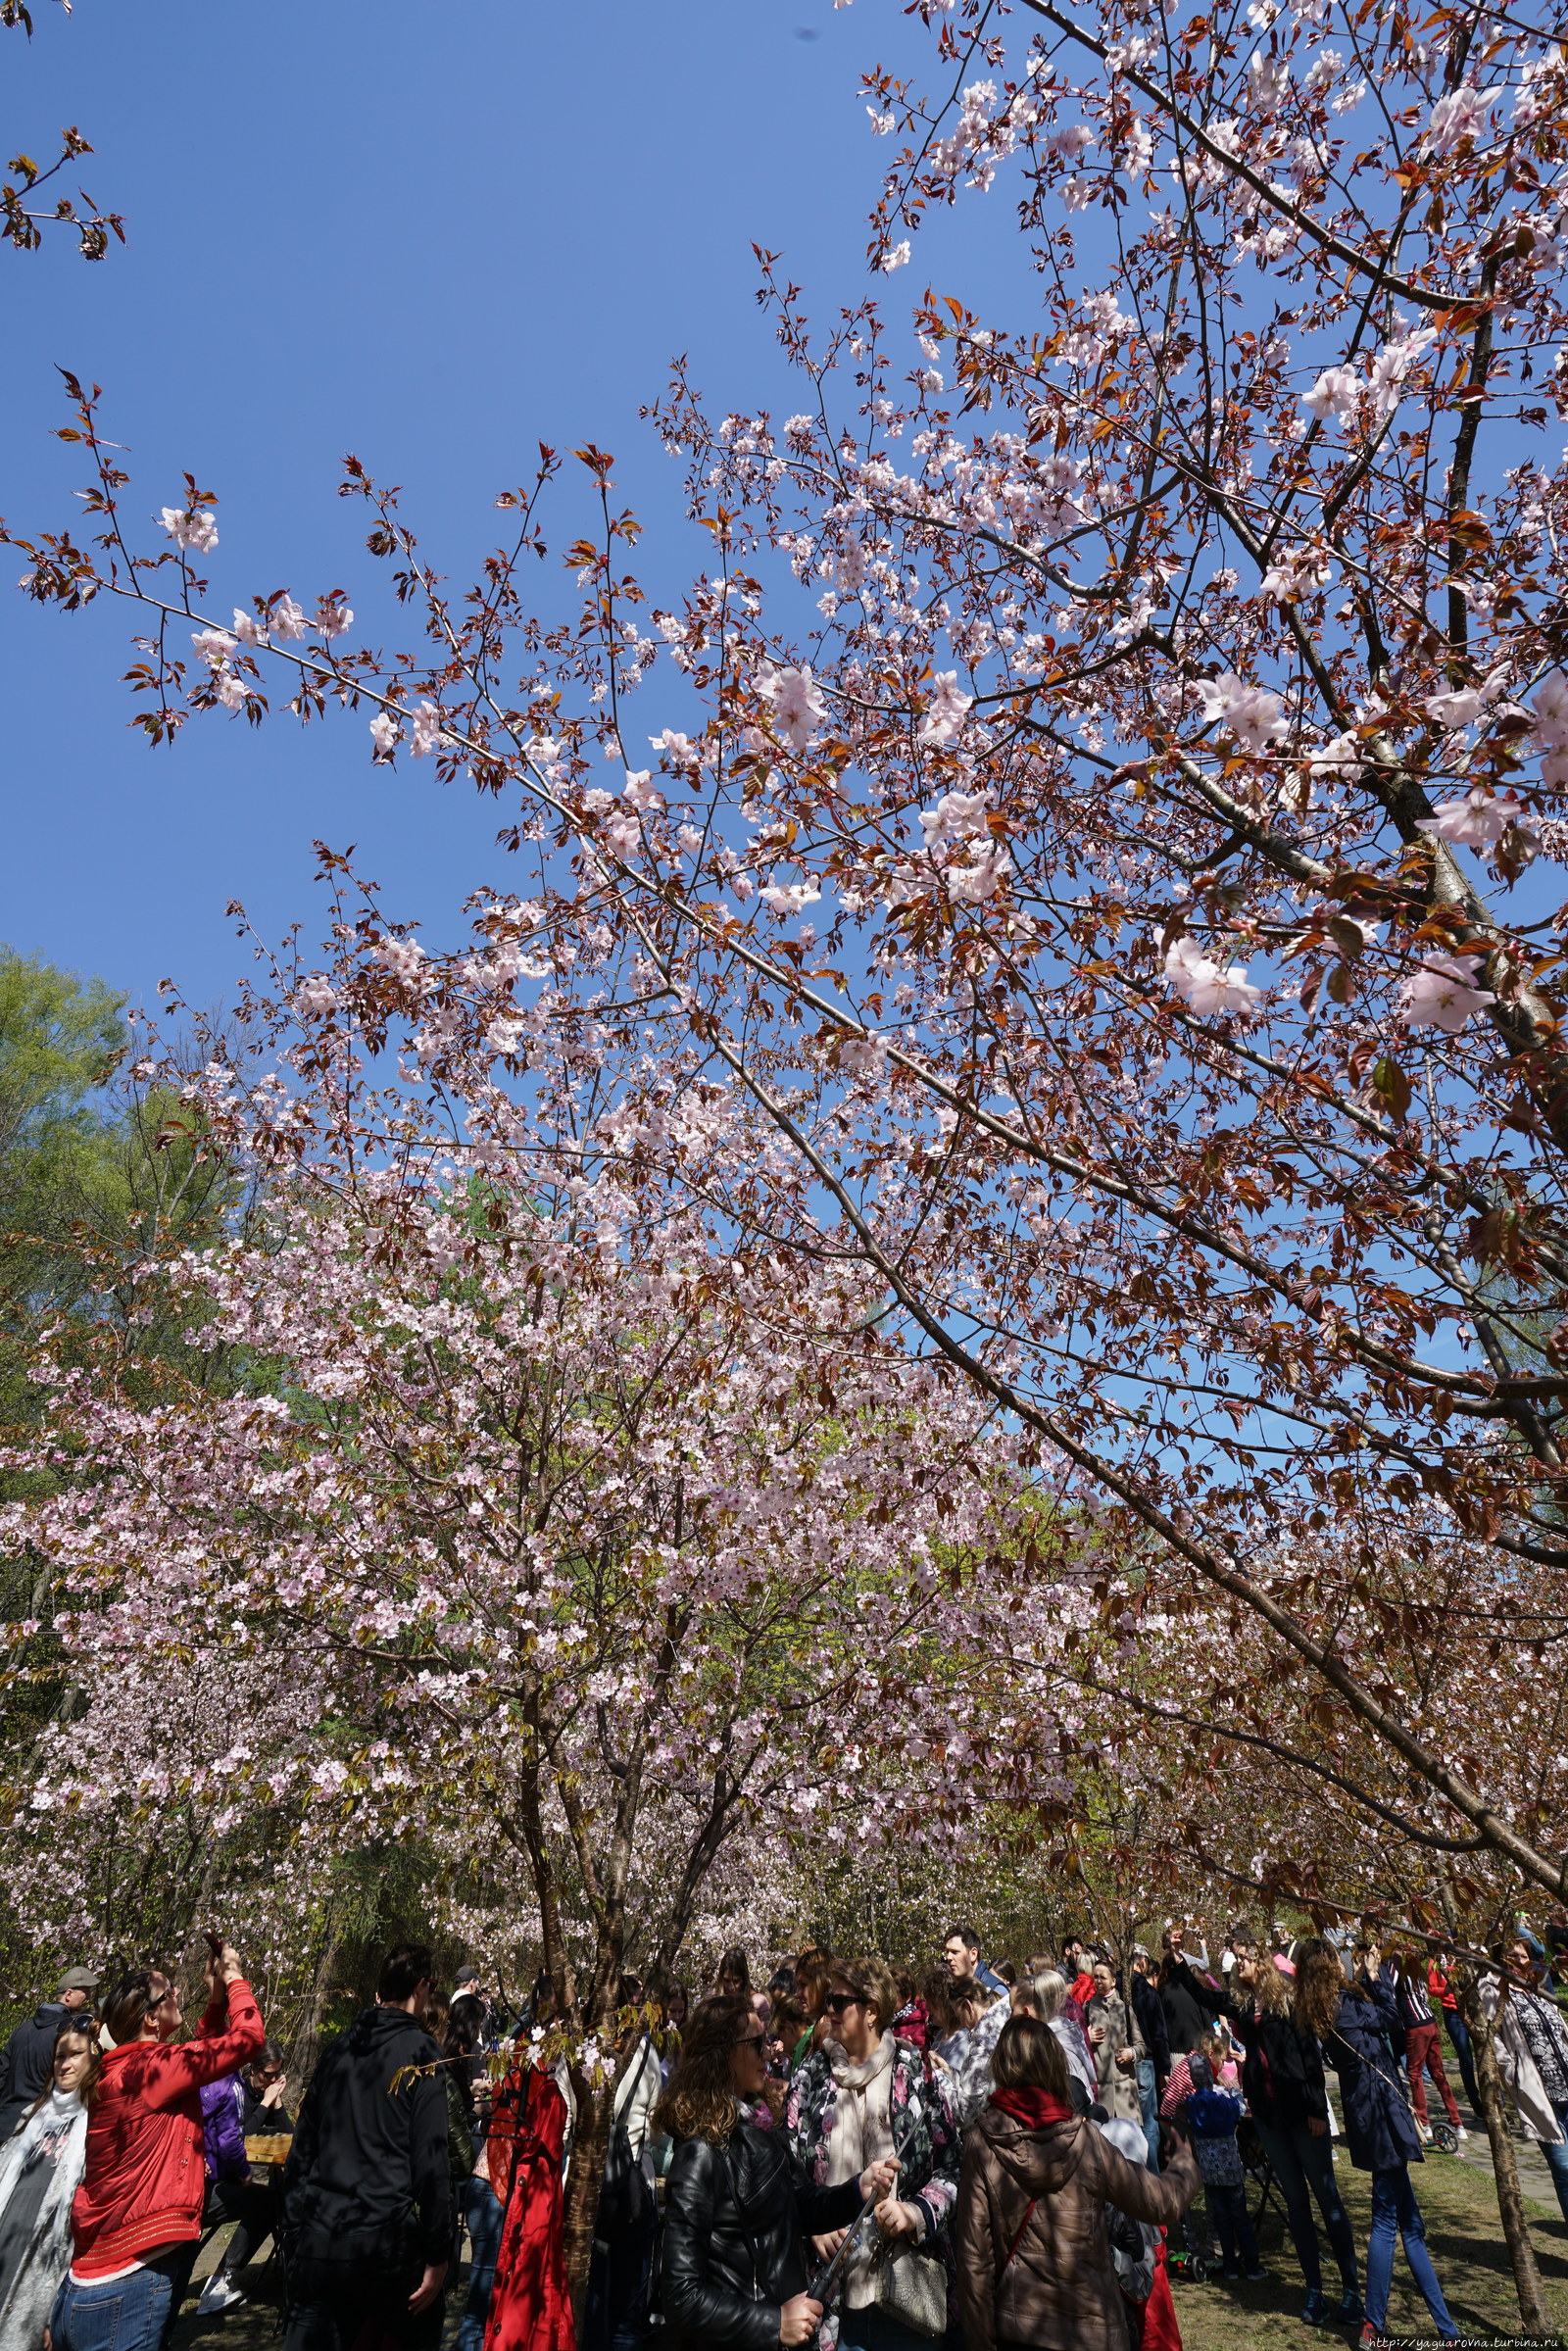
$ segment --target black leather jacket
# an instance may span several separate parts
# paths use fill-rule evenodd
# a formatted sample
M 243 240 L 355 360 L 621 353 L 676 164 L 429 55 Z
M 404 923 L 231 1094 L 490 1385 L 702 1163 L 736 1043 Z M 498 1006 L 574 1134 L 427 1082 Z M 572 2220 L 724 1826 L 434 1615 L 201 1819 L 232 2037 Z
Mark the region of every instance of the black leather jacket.
M 662 2274 L 662 2302 L 666 2325 L 677 2340 L 733 2351 L 776 2351 L 781 2305 L 808 2285 L 803 2237 L 847 2227 L 858 2217 L 861 2201 L 858 2180 L 836 2188 L 817 2188 L 797 2171 L 782 2128 L 768 2132 L 742 2119 L 724 2149 L 697 2137 L 676 2145 L 667 2190 Z

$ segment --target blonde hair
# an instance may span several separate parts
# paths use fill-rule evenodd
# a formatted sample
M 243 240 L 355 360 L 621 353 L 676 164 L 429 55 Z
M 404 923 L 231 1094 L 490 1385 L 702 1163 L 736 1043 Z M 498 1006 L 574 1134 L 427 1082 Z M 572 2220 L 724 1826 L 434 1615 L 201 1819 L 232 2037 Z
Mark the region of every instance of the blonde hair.
M 1257 1960 L 1254 1983 L 1239 1987 L 1243 1996 L 1250 1995 L 1258 2009 L 1267 2014 L 1285 2014 L 1293 2008 L 1294 1986 L 1276 1965 L 1271 1955 Z
M 1015 1989 L 1030 2011 L 1043 2023 L 1050 2025 L 1059 2016 L 1067 1994 L 1066 1979 L 1056 1970 L 1048 1970 L 1024 1979 Z

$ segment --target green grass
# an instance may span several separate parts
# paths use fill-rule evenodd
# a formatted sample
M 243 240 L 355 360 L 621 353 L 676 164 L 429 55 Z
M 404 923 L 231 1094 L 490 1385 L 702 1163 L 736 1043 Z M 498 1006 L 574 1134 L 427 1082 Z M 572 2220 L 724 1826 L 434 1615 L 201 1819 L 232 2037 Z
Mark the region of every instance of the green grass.
M 1461 2333 L 1487 2340 L 1496 2335 L 1517 2336 L 1521 2323 L 1490 2172 L 1452 2156 L 1433 2155 L 1411 2172 L 1427 2229 L 1428 2246 L 1445 2294 Z M 1173 2286 L 1185 2351 L 1253 2351 L 1253 2346 L 1335 2344 L 1347 2338 L 1334 2328 L 1310 2329 L 1299 2319 L 1304 2291 L 1276 2192 L 1264 2217 L 1259 2242 L 1272 2278 L 1265 2284 L 1210 2282 Z M 1550 2317 L 1558 2327 L 1568 2331 L 1568 2231 L 1553 2201 L 1549 2209 L 1526 2196 L 1526 2211 Z M 1388 2323 L 1390 2332 L 1436 2340 L 1436 2332 L 1399 2251 L 1396 2255 Z M 1334 2170 L 1350 2218 L 1363 2270 L 1370 2220 L 1370 2181 L 1342 2155 Z M 1322 2233 L 1325 2288 L 1337 2299 L 1336 2274 Z

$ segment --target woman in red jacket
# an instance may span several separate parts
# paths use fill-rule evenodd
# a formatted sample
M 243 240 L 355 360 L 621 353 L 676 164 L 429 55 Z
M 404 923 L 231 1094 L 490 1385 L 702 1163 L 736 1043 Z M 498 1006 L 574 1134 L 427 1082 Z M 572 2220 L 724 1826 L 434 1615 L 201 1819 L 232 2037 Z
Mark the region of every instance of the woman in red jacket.
M 233 1949 L 225 1943 L 208 1962 L 209 2004 L 194 2041 L 175 2043 L 182 2022 L 180 1994 L 159 1970 L 130 1971 L 113 1987 L 102 2020 L 116 2046 L 106 2053 L 88 2123 L 83 2179 L 72 2207 L 74 2261 L 51 2313 L 46 2341 L 53 2351 L 155 2351 L 177 2313 L 199 2241 L 205 2186 L 200 2087 L 244 2064 L 265 2041 L 264 2023 Z

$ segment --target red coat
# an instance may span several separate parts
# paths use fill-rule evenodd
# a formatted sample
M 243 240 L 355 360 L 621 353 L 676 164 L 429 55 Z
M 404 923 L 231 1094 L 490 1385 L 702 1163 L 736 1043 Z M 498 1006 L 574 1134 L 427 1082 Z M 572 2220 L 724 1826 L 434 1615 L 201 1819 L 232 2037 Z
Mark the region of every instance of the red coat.
M 536 2068 L 514 2069 L 498 2091 L 487 2145 L 490 2183 L 503 2206 L 504 2218 L 483 2351 L 574 2351 L 574 2328 L 564 2262 L 562 2162 L 567 2109 L 554 2079 Z
M 265 2027 L 249 1984 L 239 1979 L 215 1993 L 193 2042 L 129 2041 L 105 2053 L 100 2087 L 89 2109 L 84 2175 L 73 2201 L 74 2270 L 83 2279 L 124 2269 L 157 2248 L 199 2237 L 206 2187 L 200 2087 L 246 2063 L 264 2044 Z
M 1168 2277 L 1166 2233 L 1161 2229 L 1152 2291 L 1144 2306 L 1142 2351 L 1184 2351 Z

